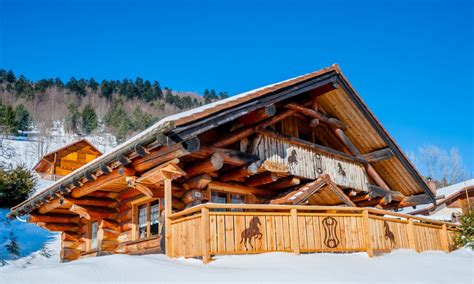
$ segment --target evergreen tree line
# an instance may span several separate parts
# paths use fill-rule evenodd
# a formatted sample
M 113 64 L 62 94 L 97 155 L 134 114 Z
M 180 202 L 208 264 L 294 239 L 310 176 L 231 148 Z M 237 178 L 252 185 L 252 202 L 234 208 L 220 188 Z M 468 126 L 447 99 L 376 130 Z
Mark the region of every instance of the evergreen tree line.
M 0 84 L 6 84 L 7 91 L 14 92 L 17 96 L 29 99 L 34 99 L 36 95 L 40 95 L 50 88 L 55 87 L 60 89 L 64 89 L 80 97 L 85 97 L 89 92 L 95 92 L 109 100 L 113 100 L 113 94 L 116 94 L 125 99 L 138 99 L 147 102 L 151 102 L 159 100 L 163 100 L 167 103 L 181 110 L 195 107 L 201 104 L 196 98 L 189 96 L 180 96 L 172 94 L 172 90 L 166 87 L 162 89 L 160 83 L 156 80 L 152 82 L 138 77 L 134 80 L 133 79 L 113 80 L 103 80 L 99 83 L 94 78 L 86 79 L 77 79 L 73 77 L 64 83 L 60 78 L 50 79 L 43 79 L 33 82 L 22 75 L 18 76 L 11 70 L 0 69 Z M 215 90 L 208 90 L 206 89 L 204 93 L 204 99 L 206 103 L 228 97 L 227 92 L 220 92 L 217 94 Z
M 20 131 L 29 131 L 31 123 L 31 118 L 29 113 L 25 107 L 21 104 L 14 107 L 10 105 L 5 105 L 0 102 L 0 133 L 5 134 L 18 135 Z

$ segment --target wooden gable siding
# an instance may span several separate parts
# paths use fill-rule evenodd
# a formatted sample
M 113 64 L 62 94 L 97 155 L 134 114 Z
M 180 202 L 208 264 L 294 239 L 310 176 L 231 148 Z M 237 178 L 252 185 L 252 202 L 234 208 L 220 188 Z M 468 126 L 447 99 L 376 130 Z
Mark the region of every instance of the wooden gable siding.
M 348 128 L 345 132 L 363 155 L 374 151 L 388 147 L 388 146 L 380 137 L 377 132 L 369 122 L 365 119 L 363 114 L 354 104 L 341 89 L 336 89 L 321 96 L 317 100 L 326 111 L 333 116 L 337 117 L 347 124 Z M 400 192 L 406 195 L 410 195 L 423 193 L 423 189 L 419 187 L 414 179 L 397 158 L 393 158 L 373 164 L 374 168 L 380 173 L 384 180 L 392 189 Z
M 340 159 L 309 149 L 282 141 L 275 138 L 264 135 L 257 149 L 257 154 L 263 162 L 267 160 L 275 163 L 287 165 L 290 174 L 296 176 L 314 180 L 323 174 L 329 174 L 335 183 L 341 186 L 352 188 L 367 192 L 368 190 L 368 180 L 362 165 Z

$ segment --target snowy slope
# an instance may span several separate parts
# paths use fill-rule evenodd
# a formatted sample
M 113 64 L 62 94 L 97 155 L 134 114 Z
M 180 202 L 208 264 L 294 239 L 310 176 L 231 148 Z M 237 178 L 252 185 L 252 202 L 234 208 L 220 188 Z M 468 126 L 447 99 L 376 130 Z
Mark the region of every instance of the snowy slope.
M 288 253 L 271 253 L 256 255 L 222 256 L 206 266 L 196 259 L 170 259 L 163 255 L 149 255 L 141 256 L 115 255 L 83 259 L 68 263 L 58 263 L 56 258 L 36 258 L 24 269 L 21 261 L 15 264 L 0 268 L 0 283 L 126 283 L 149 282 L 157 283 L 174 282 L 194 283 L 199 282 L 278 282 L 293 283 L 297 282 L 324 283 L 462 283 L 473 283 L 473 252 L 465 249 L 448 254 L 441 252 L 416 253 L 412 251 L 402 250 L 370 259 L 365 253 L 345 254 L 306 254 L 298 256 Z

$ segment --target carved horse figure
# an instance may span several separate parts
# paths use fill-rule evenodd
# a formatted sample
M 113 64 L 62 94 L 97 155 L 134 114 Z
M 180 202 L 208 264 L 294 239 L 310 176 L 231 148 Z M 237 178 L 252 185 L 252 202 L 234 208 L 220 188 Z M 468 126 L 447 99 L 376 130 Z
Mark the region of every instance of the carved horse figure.
M 247 246 L 247 242 L 249 244 L 253 250 L 253 247 L 251 243 L 252 239 L 253 238 L 258 239 L 260 240 L 263 236 L 263 235 L 260 231 L 258 226 L 261 225 L 260 219 L 258 217 L 254 216 L 250 221 L 249 223 L 249 227 L 242 231 L 241 236 L 241 240 L 240 244 L 242 244 L 243 243 L 246 249 L 247 250 L 248 250 Z
M 390 240 L 390 241 L 392 248 L 394 247 L 395 243 L 395 237 L 392 231 L 391 231 L 387 221 L 384 221 L 384 228 L 385 232 L 384 235 L 386 240 Z

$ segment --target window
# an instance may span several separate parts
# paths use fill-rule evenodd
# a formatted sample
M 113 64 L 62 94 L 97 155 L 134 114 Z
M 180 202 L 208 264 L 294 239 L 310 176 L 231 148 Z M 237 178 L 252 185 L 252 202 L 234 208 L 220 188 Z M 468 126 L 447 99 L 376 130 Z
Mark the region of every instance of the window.
M 89 232 L 89 237 L 90 241 L 89 246 L 89 250 L 92 251 L 98 250 L 98 241 L 97 237 L 98 233 L 98 222 L 96 221 L 90 223 Z
M 159 200 L 149 202 L 140 204 L 136 206 L 136 215 L 137 217 L 135 221 L 136 227 L 136 231 L 137 233 L 135 239 L 142 239 L 150 237 L 159 233 L 159 227 L 160 205 Z
M 228 204 L 226 203 L 233 204 L 242 204 L 246 203 L 246 195 L 229 193 L 214 191 L 212 191 L 211 196 L 211 202 L 215 203 Z M 240 209 L 231 209 L 231 211 L 243 211 Z M 217 209 L 214 211 L 225 211 L 225 209 Z

